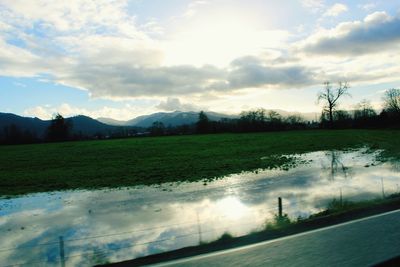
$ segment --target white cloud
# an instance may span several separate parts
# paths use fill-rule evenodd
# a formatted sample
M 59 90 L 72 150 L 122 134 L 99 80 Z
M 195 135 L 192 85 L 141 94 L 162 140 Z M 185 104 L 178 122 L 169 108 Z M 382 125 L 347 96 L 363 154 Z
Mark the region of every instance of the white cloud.
M 196 111 L 205 110 L 204 106 L 203 108 L 196 106 L 192 104 L 182 103 L 179 98 L 175 98 L 169 97 L 164 101 L 161 101 L 159 105 L 156 106 L 158 109 L 166 111 Z
M 371 3 L 362 4 L 358 5 L 358 7 L 366 11 L 370 11 L 375 8 L 376 8 L 377 4 L 373 2 L 369 2 Z
M 127 4 L 127 0 L 105 0 L 87 1 L 83 0 L 67 1 L 33 0 L 29 1 L 19 0 L 12 1 L 0 0 L 0 8 L 12 13 L 11 17 L 13 22 L 19 25 L 23 24 L 44 29 L 50 33 L 59 32 L 83 32 L 95 32 L 99 30 L 113 30 L 128 36 L 136 37 L 141 35 L 136 29 L 134 23 L 134 18 L 128 16 L 125 11 Z
M 140 30 L 149 35 L 156 35 L 160 36 L 164 34 L 165 32 L 165 31 L 164 27 L 160 24 L 158 20 L 154 18 L 150 18 L 145 24 L 139 26 Z
M 183 16 L 186 17 L 190 17 L 188 18 L 195 16 L 197 12 L 200 7 L 207 4 L 208 2 L 209 1 L 200 0 L 196 0 L 189 3 L 189 4 L 186 11 L 185 12 Z
M 138 116 L 155 112 L 158 110 L 153 106 L 149 105 L 148 107 L 144 108 L 145 107 L 129 104 L 125 104 L 119 108 L 109 107 L 105 106 L 98 109 L 90 109 L 78 107 L 72 105 L 67 103 L 62 104 L 57 106 L 48 105 L 42 106 L 36 106 L 25 110 L 23 115 L 36 117 L 47 120 L 52 118 L 54 114 L 59 113 L 64 117 L 68 117 L 80 115 L 85 115 L 94 118 L 112 118 L 120 120 L 129 120 Z
M 302 5 L 307 8 L 311 10 L 312 12 L 316 12 L 320 10 L 324 7 L 324 0 L 300 0 Z
M 163 59 L 163 53 L 157 46 L 155 42 L 148 40 L 137 40 L 137 39 L 120 36 L 104 35 L 80 35 L 78 36 L 62 36 L 54 39 L 56 43 L 60 45 L 70 53 L 70 58 L 77 62 L 89 62 L 92 64 L 100 66 L 126 64 L 137 67 L 139 66 L 146 67 L 159 66 Z
M 193 111 L 208 110 L 208 108 L 203 106 L 199 106 L 183 102 L 178 98 L 168 97 L 166 100 L 162 101 L 157 104 L 157 100 L 151 100 L 141 99 L 148 104 L 144 105 L 138 105 L 134 103 L 129 103 L 125 104 L 120 107 L 112 107 L 104 106 L 100 108 L 89 109 L 72 105 L 68 103 L 64 103 L 56 106 L 52 105 L 41 105 L 29 108 L 24 111 L 24 116 L 37 117 L 41 119 L 48 120 L 58 113 L 65 117 L 70 117 L 80 115 L 85 115 L 94 118 L 110 118 L 127 121 L 139 116 L 149 114 L 160 111 Z
M 20 87 L 25 87 L 23 88 L 27 87 L 27 85 L 23 83 L 17 82 L 13 82 L 14 85 Z
M 293 45 L 297 49 L 291 49 L 294 39 L 308 34 L 304 32 L 296 36 L 286 31 L 254 27 L 252 18 L 225 13 L 223 18 L 206 13 L 199 7 L 208 7 L 204 1 L 193 1 L 189 7 L 196 9 L 196 17 L 204 18 L 193 24 L 183 25 L 180 31 L 165 38 L 154 39 L 148 36 L 158 31 L 163 32 L 156 20 L 138 26 L 135 18 L 127 13 L 125 1 L 75 1 L 69 4 L 42 0 L 27 1 L 17 0 L 12 2 L 0 0 L 0 75 L 45 78 L 52 82 L 87 90 L 92 97 L 115 99 L 138 98 L 171 98 L 161 102 L 157 108 L 153 105 L 152 110 L 163 109 L 189 109 L 188 102 L 208 96 L 229 98 L 246 90 L 306 88 L 320 83 L 327 78 L 334 80 L 344 77 L 351 77 L 355 81 L 381 81 L 397 74 L 400 33 L 400 17 L 393 17 L 383 12 L 372 13 L 363 20 L 342 23 L 330 29 L 321 28 L 304 40 Z M 109 114 L 122 119 L 126 113 L 129 117 L 142 113 L 128 106 L 121 109 L 105 108 L 94 111 L 66 105 L 57 107 L 36 107 L 26 112 L 49 117 L 56 111 L 63 110 L 67 115 L 82 114 L 98 117 Z M 302 2 L 305 7 L 320 11 L 325 8 L 323 1 L 308 0 Z M 336 16 L 348 8 L 337 3 L 329 9 L 328 16 Z M 328 60 L 321 60 L 320 56 L 329 56 Z
M 112 62 L 117 63 L 122 60 L 126 62 L 130 60 L 135 64 L 149 65 L 160 61 L 160 52 L 155 49 L 150 39 L 142 32 L 137 29 L 133 17 L 128 16 L 125 9 L 128 1 L 83 1 L 61 2 L 41 0 L 33 0 L 28 2 L 20 0 L 8 1 L 0 0 L 0 65 L 0 75 L 17 76 L 36 76 L 40 73 L 45 73 L 56 76 L 74 63 L 76 58 L 89 57 L 97 57 L 97 62 Z M 19 45 L 8 44 L 8 40 L 18 41 Z
M 40 57 L 36 55 L 25 49 L 12 45 L 8 44 L 5 40 L 2 40 L 0 35 L 0 75 L 7 76 L 20 76 L 18 77 L 34 76 L 41 72 L 48 72 L 47 64 L 42 61 Z
M 200 17 L 193 21 L 189 20 L 185 20 L 179 28 L 171 34 L 169 39 L 162 43 L 165 53 L 165 59 L 164 64 L 169 66 L 181 64 L 188 64 L 198 66 L 210 64 L 220 67 L 225 67 L 233 60 L 238 57 L 249 55 L 256 55 L 263 52 L 266 49 L 283 49 L 287 46 L 287 42 L 291 35 L 289 32 L 284 30 L 266 29 L 258 25 L 253 18 L 244 16 L 239 13 L 232 12 L 232 14 L 216 14 L 203 12 L 197 16 Z
M 34 77 L 45 75 L 49 81 L 68 86 L 88 90 L 92 97 L 119 99 L 123 98 L 181 96 L 206 94 L 210 92 L 230 92 L 250 86 L 255 87 L 273 86 L 278 87 L 287 87 L 298 81 L 301 87 L 309 82 L 308 71 L 302 71 L 300 66 L 280 67 L 268 62 L 271 58 L 266 58 L 257 65 L 246 66 L 242 65 L 231 70 L 229 62 L 242 55 L 259 54 L 269 48 L 278 46 L 282 49 L 289 33 L 282 31 L 253 31 L 249 19 L 238 20 L 236 16 L 228 16 L 221 21 L 220 17 L 208 18 L 209 24 L 203 25 L 186 38 L 173 41 L 157 41 L 152 39 L 143 32 L 139 31 L 134 20 L 126 14 L 126 1 L 75 1 L 71 3 L 61 3 L 43 0 L 35 0 L 26 4 L 21 0 L 10 2 L 0 0 L 0 5 L 7 14 L 7 20 L 16 30 L 15 34 L 23 45 L 13 45 L 7 42 L 7 38 L 0 41 L 0 74 L 7 76 L 26 76 Z M 188 8 L 198 8 L 205 5 L 207 1 L 193 1 Z M 217 59 L 216 63 L 222 63 L 219 67 L 204 64 L 211 59 Z M 31 112 L 50 117 L 50 113 L 45 114 L 45 110 L 38 109 Z M 31 35 L 32 27 L 44 36 Z M 64 106 L 65 114 L 72 115 L 73 111 Z M 88 114 L 88 110 L 76 110 L 76 113 Z M 190 58 L 187 62 L 179 62 L 179 58 Z M 196 55 L 203 64 L 196 65 Z M 244 79 L 239 80 L 235 74 Z M 213 29 L 209 35 L 211 24 Z
M 345 5 L 340 3 L 336 3 L 327 10 L 323 15 L 323 16 L 332 17 L 336 17 L 343 13 L 348 11 L 348 7 Z
M 46 107 L 42 106 L 38 106 L 30 108 L 29 108 L 24 111 L 24 115 L 28 116 L 37 117 L 41 119 L 51 119 L 54 113 L 47 109 Z

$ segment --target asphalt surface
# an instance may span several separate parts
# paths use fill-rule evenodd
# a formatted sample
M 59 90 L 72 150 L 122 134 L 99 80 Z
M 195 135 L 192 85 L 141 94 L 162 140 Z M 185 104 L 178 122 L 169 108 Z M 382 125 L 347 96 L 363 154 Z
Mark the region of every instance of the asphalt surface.
M 219 252 L 211 253 L 194 257 L 153 265 L 154 266 L 204 266 L 208 267 L 215 266 L 309 266 L 370 266 L 382 262 L 400 255 L 400 210 L 390 212 L 348 222 L 324 228 L 243 247 Z

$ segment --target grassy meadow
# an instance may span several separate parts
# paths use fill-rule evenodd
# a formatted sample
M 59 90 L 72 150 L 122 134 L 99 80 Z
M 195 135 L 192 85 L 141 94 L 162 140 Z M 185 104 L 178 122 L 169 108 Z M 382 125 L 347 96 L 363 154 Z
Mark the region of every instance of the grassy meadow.
M 314 131 L 301 131 L 258 133 L 179 136 L 138 138 L 111 140 L 91 141 L 5 146 L 0 146 L 0 195 L 10 195 L 68 189 L 112 187 L 155 184 L 166 182 L 208 180 L 228 174 L 254 170 L 260 168 L 271 168 L 291 165 L 291 159 L 279 155 L 334 149 L 354 148 L 366 145 L 375 149 L 385 149 L 384 156 L 400 159 L 400 131 L 392 130 L 316 130 Z

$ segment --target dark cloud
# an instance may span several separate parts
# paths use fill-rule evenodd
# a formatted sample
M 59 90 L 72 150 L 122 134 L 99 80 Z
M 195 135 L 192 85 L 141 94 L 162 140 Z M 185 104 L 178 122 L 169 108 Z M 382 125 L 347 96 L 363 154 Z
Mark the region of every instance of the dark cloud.
M 245 88 L 252 87 L 277 86 L 285 88 L 296 87 L 301 87 L 315 83 L 315 73 L 305 67 L 297 65 L 285 66 L 271 66 L 267 65 L 257 58 L 251 57 L 247 57 L 236 60 L 232 63 L 233 70 L 228 74 L 228 80 L 231 88 Z
M 71 68 L 67 76 L 58 76 L 58 80 L 81 88 L 85 88 L 91 92 L 93 96 L 98 97 L 111 96 L 117 97 L 158 96 L 185 95 L 189 94 L 200 93 L 208 87 L 210 83 L 209 80 L 219 80 L 224 79 L 225 72 L 213 66 L 206 66 L 199 68 L 191 66 L 161 67 L 148 68 L 142 67 L 134 67 L 129 64 L 121 64 L 105 65 L 101 66 L 89 64 L 82 64 Z
M 339 25 L 334 29 L 327 33 L 322 33 L 312 36 L 303 43 L 300 49 L 307 53 L 341 55 L 360 55 L 370 53 L 382 52 L 386 49 L 399 47 L 400 35 L 400 16 L 392 17 L 383 12 L 376 12 L 366 17 L 364 21 L 359 22 L 343 23 Z
M 195 67 L 188 65 L 168 67 L 157 67 L 151 68 L 131 66 L 130 64 L 116 64 L 102 65 L 86 63 L 73 66 L 67 71 L 55 76 L 59 82 L 89 90 L 94 97 L 123 97 L 154 96 L 178 96 L 209 93 L 209 91 L 220 92 L 225 92 L 252 87 L 253 88 L 272 86 L 281 88 L 300 87 L 314 83 L 314 74 L 303 66 L 292 66 L 284 67 L 266 66 L 266 63 L 254 57 L 246 57 L 235 60 L 229 68 L 222 69 L 212 66 Z M 173 104 L 172 99 L 167 104 Z

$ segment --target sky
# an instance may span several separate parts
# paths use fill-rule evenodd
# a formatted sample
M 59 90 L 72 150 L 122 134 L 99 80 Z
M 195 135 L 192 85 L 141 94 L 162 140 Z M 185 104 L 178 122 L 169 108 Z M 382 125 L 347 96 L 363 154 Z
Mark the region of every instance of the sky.
M 41 0 L 0 0 L 0 111 L 49 120 L 57 111 L 67 117 L 82 114 L 96 118 L 103 117 L 124 120 L 155 112 L 188 111 L 212 111 L 231 114 L 258 108 L 305 112 L 319 112 L 322 105 L 317 103 L 317 95 L 326 80 L 336 84 L 340 81 L 348 81 L 350 96 L 343 97 L 339 108 L 352 109 L 364 99 L 370 101 L 374 108 L 381 109 L 384 90 L 400 87 L 400 4 L 399 0 L 363 1 L 294 0 L 213 0 L 85 0 L 63 1 Z

